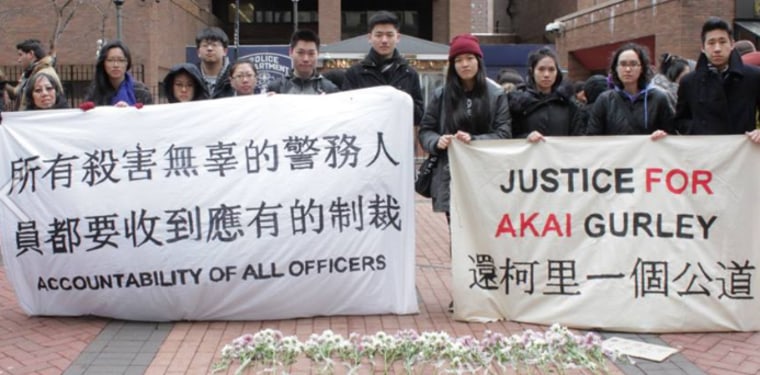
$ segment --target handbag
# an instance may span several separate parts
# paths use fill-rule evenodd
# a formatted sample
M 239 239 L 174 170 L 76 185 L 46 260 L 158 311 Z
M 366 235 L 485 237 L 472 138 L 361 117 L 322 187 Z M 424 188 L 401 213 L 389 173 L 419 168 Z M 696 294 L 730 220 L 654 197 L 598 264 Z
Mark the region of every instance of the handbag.
M 438 159 L 437 155 L 428 154 L 427 158 L 422 162 L 416 175 L 415 182 L 415 191 L 422 196 L 428 198 L 432 198 L 431 189 L 432 185 L 433 171 L 437 163 Z M 440 100 L 441 104 L 439 108 L 439 122 L 441 121 L 443 112 L 443 92 L 440 93 Z
M 434 155 L 429 155 L 421 164 L 417 173 L 415 181 L 415 191 L 422 196 L 427 198 L 431 198 L 431 189 L 433 174 L 433 170 L 437 164 L 438 156 Z

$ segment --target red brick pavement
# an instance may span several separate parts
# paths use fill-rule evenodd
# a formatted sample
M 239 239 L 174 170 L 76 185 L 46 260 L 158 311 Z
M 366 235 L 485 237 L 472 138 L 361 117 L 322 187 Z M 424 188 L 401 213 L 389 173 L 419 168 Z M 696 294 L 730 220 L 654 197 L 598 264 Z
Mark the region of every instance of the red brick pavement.
M 702 333 L 680 334 L 664 334 L 659 337 L 673 347 L 681 349 L 682 354 L 706 372 L 710 374 L 722 375 L 733 374 L 760 374 L 760 332 L 744 332 L 742 333 Z
M 496 322 L 487 324 L 458 322 L 451 319 L 448 313 L 450 275 L 447 227 L 443 216 L 430 213 L 429 203 L 423 201 L 417 205 L 417 251 L 417 286 L 420 302 L 420 314 L 404 316 L 387 315 L 379 316 L 345 316 L 269 321 L 178 322 L 160 348 L 148 370 L 147 374 L 207 374 L 220 355 L 221 348 L 238 336 L 267 328 L 277 329 L 288 335 L 296 335 L 304 341 L 311 333 L 329 329 L 345 336 L 352 332 L 371 334 L 381 330 L 394 332 L 399 329 L 411 328 L 421 331 L 443 330 L 454 336 L 470 335 L 481 337 L 485 329 L 506 333 L 517 333 L 529 328 L 538 329 L 546 328 L 512 322 Z M 5 268 L 0 268 L 0 374 L 61 374 L 107 324 L 108 320 L 89 317 L 67 318 L 27 317 L 21 310 L 5 276 Z M 760 374 L 760 333 L 714 333 L 710 334 L 669 334 L 660 336 L 669 344 L 680 349 L 686 357 L 710 374 Z M 308 373 L 305 363 L 299 363 L 292 373 Z M 613 367 L 610 373 L 621 374 L 620 370 Z
M 82 351 L 100 332 L 107 323 L 106 319 L 87 318 L 51 318 L 29 317 L 23 313 L 5 275 L 5 269 L 0 267 L 0 374 L 61 374 Z
M 346 337 L 352 332 L 363 334 L 373 334 L 381 330 L 394 333 L 401 329 L 414 329 L 418 331 L 445 331 L 454 336 L 470 335 L 482 338 L 485 329 L 509 334 L 522 332 L 527 328 L 544 331 L 545 327 L 509 322 L 497 322 L 485 324 L 459 322 L 452 320 L 447 310 L 451 298 L 449 293 L 450 275 L 449 239 L 444 215 L 432 214 L 429 203 L 416 204 L 417 221 L 416 240 L 417 287 L 420 304 L 420 313 L 416 315 L 400 316 L 393 315 L 371 316 L 343 316 L 259 322 L 218 322 L 178 323 L 163 345 L 149 369 L 148 374 L 206 374 L 209 370 L 209 365 L 218 360 L 223 346 L 244 333 L 252 333 L 265 328 L 277 329 L 287 335 L 296 335 L 304 342 L 310 334 L 328 329 Z M 290 373 L 303 374 L 310 373 L 306 361 L 297 363 Z M 621 374 L 619 370 L 612 368 L 611 374 Z

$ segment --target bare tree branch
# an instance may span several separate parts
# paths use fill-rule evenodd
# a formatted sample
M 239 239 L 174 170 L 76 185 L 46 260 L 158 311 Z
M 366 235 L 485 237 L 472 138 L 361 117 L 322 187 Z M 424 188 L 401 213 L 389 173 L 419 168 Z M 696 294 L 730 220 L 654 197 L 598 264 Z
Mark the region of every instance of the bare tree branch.
M 55 49 L 60 38 L 79 8 L 86 0 L 66 0 L 60 5 L 58 4 L 59 0 L 49 0 L 55 11 L 55 24 L 50 42 L 50 55 L 55 56 Z
M 107 22 L 110 12 L 109 8 L 113 4 L 111 0 L 105 0 L 97 1 L 97 0 L 93 2 L 92 6 L 100 13 L 101 17 L 101 21 L 99 29 L 101 38 L 99 39 L 104 40 L 105 38 L 105 33 Z

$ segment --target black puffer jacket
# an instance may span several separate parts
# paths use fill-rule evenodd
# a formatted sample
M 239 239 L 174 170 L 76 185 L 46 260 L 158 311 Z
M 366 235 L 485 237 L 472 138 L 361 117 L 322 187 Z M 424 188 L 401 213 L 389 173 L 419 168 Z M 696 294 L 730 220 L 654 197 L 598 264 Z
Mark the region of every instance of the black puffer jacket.
M 267 91 L 283 94 L 324 94 L 337 92 L 339 89 L 334 83 L 316 72 L 312 76 L 307 79 L 303 79 L 295 76 L 291 70 L 289 75 L 279 79 L 271 83 L 267 86 Z
M 437 212 L 448 212 L 450 204 L 450 179 L 449 164 L 447 152 L 437 149 L 437 143 L 442 134 L 452 134 L 443 130 L 441 124 L 446 124 L 446 112 L 442 107 L 442 92 L 443 88 L 439 88 L 429 103 L 421 123 L 419 138 L 420 145 L 429 153 L 438 156 L 438 160 L 433 172 L 431 190 L 433 209 Z M 489 105 L 491 114 L 490 132 L 481 134 L 471 134 L 472 140 L 497 139 L 511 138 L 511 120 L 507 97 L 501 86 L 488 84 Z
M 176 76 L 180 73 L 184 72 L 191 76 L 194 82 L 194 86 L 193 101 L 208 99 L 209 95 L 204 80 L 198 67 L 190 63 L 183 63 L 174 65 L 164 79 L 163 84 L 165 94 L 169 103 L 176 103 L 178 101 L 174 94 L 173 87 Z
M 669 133 L 674 133 L 673 114 L 666 95 L 658 89 L 649 87 L 633 98 L 629 94 L 618 88 L 606 91 L 599 96 L 593 105 L 586 132 L 587 135 L 639 135 L 650 134 L 656 130 L 663 130 Z
M 509 93 L 509 105 L 513 123 L 512 127 L 515 138 L 525 138 L 533 131 L 537 131 L 546 136 L 558 136 L 579 135 L 583 133 L 584 124 L 581 124 L 581 119 L 578 115 L 578 106 L 572 99 L 572 94 L 567 91 L 568 87 L 560 85 L 557 89 L 548 94 L 543 94 L 531 86 L 522 85 L 515 90 Z
M 378 86 L 389 85 L 407 93 L 412 97 L 414 105 L 414 125 L 419 124 L 423 114 L 424 107 L 419 75 L 396 50 L 391 58 L 383 61 L 374 50 L 370 50 L 366 58 L 360 62 L 352 66 L 346 71 L 341 89 L 348 90 Z M 385 69 L 390 63 L 390 67 Z
M 760 108 L 760 68 L 748 65 L 744 65 L 737 51 L 733 50 L 730 55 L 729 66 L 724 78 L 716 71 L 708 65 L 708 61 L 705 55 L 701 54 L 697 63 L 696 69 L 683 77 L 679 84 L 675 119 L 680 133 L 700 135 L 739 134 L 755 129 L 755 111 Z

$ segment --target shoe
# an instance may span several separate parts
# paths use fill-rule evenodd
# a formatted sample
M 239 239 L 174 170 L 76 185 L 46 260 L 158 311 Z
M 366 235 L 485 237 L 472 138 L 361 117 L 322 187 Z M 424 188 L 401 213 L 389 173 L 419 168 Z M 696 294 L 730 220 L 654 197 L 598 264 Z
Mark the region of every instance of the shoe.
M 449 313 L 453 313 L 454 311 L 454 303 L 455 302 L 451 301 L 448 307 L 448 311 Z

